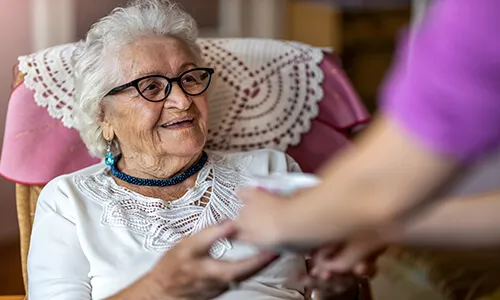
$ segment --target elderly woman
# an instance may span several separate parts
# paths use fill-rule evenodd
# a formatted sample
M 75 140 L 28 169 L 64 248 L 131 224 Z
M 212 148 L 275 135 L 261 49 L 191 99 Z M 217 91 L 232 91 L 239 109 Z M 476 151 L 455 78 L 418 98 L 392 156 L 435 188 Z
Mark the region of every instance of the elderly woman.
M 248 183 L 250 176 L 299 170 L 297 164 L 281 152 L 264 150 L 245 153 L 224 154 L 204 150 L 208 127 L 207 94 L 214 70 L 204 66 L 196 43 L 197 31 L 195 21 L 178 7 L 166 0 L 142 0 L 124 8 L 118 8 L 93 26 L 74 54 L 78 129 L 91 154 L 104 158 L 105 162 L 53 180 L 43 190 L 38 201 L 28 262 L 29 300 L 86 299 L 211 299 L 219 296 L 223 299 L 303 299 L 304 285 L 287 280 L 289 276 L 305 270 L 304 257 L 286 254 L 278 259 L 273 255 L 260 252 L 248 245 L 230 240 L 235 231 L 231 222 L 215 226 L 225 220 L 236 218 L 241 204 L 235 196 L 235 189 Z

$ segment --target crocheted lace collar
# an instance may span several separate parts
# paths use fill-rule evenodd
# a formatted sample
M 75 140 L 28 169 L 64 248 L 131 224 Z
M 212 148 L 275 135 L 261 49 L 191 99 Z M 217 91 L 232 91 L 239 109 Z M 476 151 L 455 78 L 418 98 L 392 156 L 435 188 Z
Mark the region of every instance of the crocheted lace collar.
M 250 179 L 245 170 L 252 160 L 251 156 L 229 156 L 210 152 L 208 161 L 204 168 L 198 173 L 195 186 L 189 189 L 181 198 L 167 202 L 160 199 L 147 197 L 118 185 L 109 174 L 109 169 L 91 176 L 76 176 L 75 182 L 80 192 L 93 201 L 99 203 L 103 209 L 101 219 L 103 225 L 112 228 L 123 228 L 144 237 L 143 245 L 145 249 L 162 252 L 169 250 L 184 237 L 191 235 L 207 227 L 217 224 L 226 219 L 235 219 L 242 205 L 235 195 L 235 188 L 249 184 Z M 213 245 L 210 255 L 217 258 L 221 257 L 225 251 L 232 248 L 230 241 L 226 240 L 220 240 Z

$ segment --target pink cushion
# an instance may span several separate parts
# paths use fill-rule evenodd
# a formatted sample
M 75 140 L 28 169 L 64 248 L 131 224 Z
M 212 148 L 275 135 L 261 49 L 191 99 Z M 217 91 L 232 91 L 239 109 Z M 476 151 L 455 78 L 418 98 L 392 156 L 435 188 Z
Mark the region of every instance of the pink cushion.
M 311 130 L 302 137 L 300 144 L 294 147 L 290 147 L 287 151 L 300 165 L 304 172 L 315 172 L 318 167 L 340 150 L 351 143 L 347 134 L 356 126 L 366 123 L 369 119 L 369 115 L 339 64 L 335 56 L 330 54 L 326 54 L 320 66 L 324 73 L 325 77 L 323 84 L 324 97 L 319 104 L 319 115 L 311 123 Z
M 20 84 L 13 92 L 10 99 L 7 115 L 3 149 L 0 162 L 0 172 L 5 178 L 20 183 L 38 185 L 44 184 L 59 175 L 72 172 L 98 162 L 99 160 L 90 156 L 77 131 L 63 126 L 61 121 L 51 118 L 46 109 L 38 106 L 33 98 L 34 93 L 26 88 L 24 84 Z M 319 105 L 319 115 L 311 122 L 311 130 L 304 135 L 299 145 L 289 148 L 287 152 L 296 159 L 306 172 L 313 172 L 330 156 L 350 143 L 346 135 L 351 128 L 368 120 L 368 115 L 344 73 L 337 63 L 334 55 L 326 55 L 320 66 L 326 76 L 323 84 L 324 96 Z
M 77 131 L 63 126 L 61 121 L 50 117 L 46 109 L 38 106 L 33 99 L 34 92 L 26 88 L 23 83 L 12 91 L 7 113 L 3 147 L 0 163 L 0 173 L 7 179 L 19 183 L 37 185 L 42 185 L 59 175 L 72 172 L 98 162 L 99 160 L 90 156 Z

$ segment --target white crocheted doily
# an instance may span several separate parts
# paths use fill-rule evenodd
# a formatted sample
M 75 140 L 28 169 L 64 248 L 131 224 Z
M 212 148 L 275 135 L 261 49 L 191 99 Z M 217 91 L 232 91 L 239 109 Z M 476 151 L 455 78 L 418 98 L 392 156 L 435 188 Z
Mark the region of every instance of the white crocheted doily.
M 298 144 L 302 134 L 310 129 L 310 121 L 318 115 L 318 103 L 323 97 L 322 83 L 324 76 L 319 64 L 323 58 L 323 50 L 299 43 L 264 39 L 200 39 L 199 43 L 207 65 L 216 69 L 216 80 L 211 88 L 210 107 L 210 122 L 207 148 L 217 150 L 233 150 L 242 151 L 267 147 L 285 151 L 289 146 Z M 71 56 L 76 44 L 65 44 L 19 58 L 19 70 L 26 74 L 25 86 L 35 91 L 35 101 L 39 106 L 46 107 L 50 116 L 61 120 L 66 127 L 72 128 L 74 122 L 72 113 L 74 85 L 72 77 Z

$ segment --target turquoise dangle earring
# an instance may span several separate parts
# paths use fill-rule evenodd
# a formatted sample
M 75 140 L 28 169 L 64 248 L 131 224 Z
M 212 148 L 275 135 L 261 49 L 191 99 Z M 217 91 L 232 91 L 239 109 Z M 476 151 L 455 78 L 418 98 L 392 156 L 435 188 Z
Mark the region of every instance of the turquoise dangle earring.
M 113 166 L 115 162 L 115 159 L 111 151 L 111 148 L 112 140 L 108 140 L 107 143 L 107 148 L 105 156 L 105 164 L 108 166 Z

